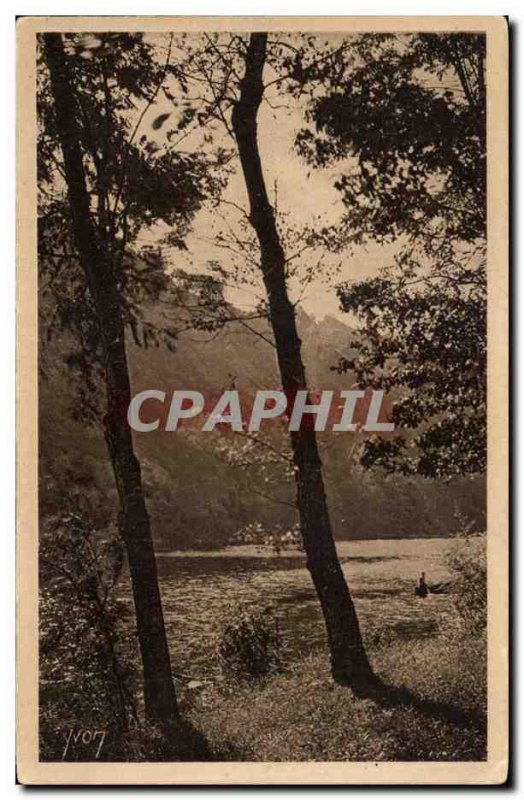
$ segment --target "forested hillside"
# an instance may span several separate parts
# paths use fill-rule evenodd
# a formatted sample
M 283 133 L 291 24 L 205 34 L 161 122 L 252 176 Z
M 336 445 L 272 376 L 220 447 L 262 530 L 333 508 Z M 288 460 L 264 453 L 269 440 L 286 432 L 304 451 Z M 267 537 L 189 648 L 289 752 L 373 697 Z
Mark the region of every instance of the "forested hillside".
M 284 462 L 266 460 L 240 436 L 187 429 L 173 433 L 162 432 L 135 436 L 137 449 L 141 459 L 156 545 L 160 549 L 194 548 L 211 549 L 230 543 L 245 526 L 259 522 L 266 531 L 289 529 L 296 521 L 293 482 Z M 336 538 L 340 540 L 450 535 L 456 531 L 460 519 L 466 517 L 480 530 L 484 524 L 484 477 L 461 477 L 448 482 L 429 480 L 419 477 L 387 476 L 378 470 L 366 471 L 358 464 L 359 445 L 353 434 L 325 432 L 320 442 Z M 89 507 L 90 516 L 103 525 L 115 518 L 116 498 L 100 430 L 89 421 L 79 403 L 85 378 L 79 370 L 66 335 L 47 343 L 45 355 L 41 360 L 40 405 L 41 491 L 42 514 L 57 510 L 66 501 Z M 163 345 L 144 347 L 128 341 L 133 388 L 194 388 L 205 393 L 218 394 L 233 381 L 238 389 L 249 393 L 259 388 L 279 388 L 274 349 L 254 331 L 270 336 L 266 321 L 250 322 L 250 330 L 240 323 L 232 323 L 217 332 L 187 331 L 178 337 L 173 352 Z M 351 373 L 340 375 L 332 369 L 344 352 L 352 331 L 338 319 L 327 317 L 319 322 L 302 311 L 297 316 L 311 387 L 347 388 L 353 384 Z M 284 452 L 285 434 L 277 430 L 271 435 Z M 148 318 L 154 322 L 158 308 Z

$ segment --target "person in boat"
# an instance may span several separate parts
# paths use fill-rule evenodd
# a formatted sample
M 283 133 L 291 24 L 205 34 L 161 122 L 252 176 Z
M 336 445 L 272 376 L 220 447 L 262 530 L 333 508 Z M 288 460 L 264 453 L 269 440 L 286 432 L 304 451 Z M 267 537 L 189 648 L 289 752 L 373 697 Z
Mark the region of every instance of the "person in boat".
M 422 572 L 420 577 L 417 582 L 415 588 L 415 596 L 421 598 L 426 598 L 429 592 L 429 590 L 425 578 L 425 572 Z

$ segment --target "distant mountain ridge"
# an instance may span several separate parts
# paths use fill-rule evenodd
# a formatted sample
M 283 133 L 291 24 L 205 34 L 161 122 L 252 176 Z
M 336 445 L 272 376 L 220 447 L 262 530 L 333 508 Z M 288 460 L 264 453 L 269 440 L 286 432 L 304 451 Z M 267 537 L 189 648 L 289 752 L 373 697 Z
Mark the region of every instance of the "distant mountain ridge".
M 133 382 L 142 386 L 168 386 L 197 389 L 202 391 L 217 390 L 229 385 L 234 376 L 237 388 L 249 391 L 260 388 L 273 389 L 280 386 L 275 349 L 267 342 L 272 340 L 272 333 L 268 323 L 262 320 L 253 320 L 248 323 L 230 322 L 217 332 L 187 331 L 180 334 L 173 352 L 164 347 L 144 349 L 130 340 L 128 350 Z M 342 388 L 354 382 L 351 374 L 340 375 L 331 368 L 336 366 L 341 356 L 348 354 L 350 339 L 356 335 L 354 330 L 332 317 L 317 321 L 299 307 L 297 315 L 297 323 L 309 386 L 316 389 L 329 388 Z M 162 313 L 152 309 L 147 318 L 157 325 L 162 325 Z M 242 317 L 242 313 L 237 311 L 237 316 Z

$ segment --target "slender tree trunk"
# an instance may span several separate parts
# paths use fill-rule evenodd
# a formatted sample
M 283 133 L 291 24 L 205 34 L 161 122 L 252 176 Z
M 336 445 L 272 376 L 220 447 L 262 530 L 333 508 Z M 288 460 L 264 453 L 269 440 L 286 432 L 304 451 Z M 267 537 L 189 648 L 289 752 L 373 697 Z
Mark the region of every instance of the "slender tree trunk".
M 113 272 L 110 254 L 100 241 L 91 213 L 83 165 L 74 94 L 69 77 L 67 61 L 60 34 L 46 34 L 45 39 L 45 52 L 50 75 L 58 135 L 63 155 L 75 248 L 95 307 L 102 345 L 106 381 L 107 411 L 104 422 L 106 440 L 113 468 L 120 501 L 120 528 L 126 547 L 132 582 L 138 634 L 142 658 L 146 714 L 151 721 L 163 723 L 174 719 L 178 713 L 164 623 L 151 530 L 142 487 L 140 466 L 134 452 L 131 432 L 127 422 L 127 409 L 131 398 L 130 383 L 125 344 L 125 332 L 121 311 L 120 296 Z
M 328 637 L 333 678 L 358 690 L 365 690 L 374 686 L 376 682 L 364 649 L 356 613 L 337 555 L 331 528 L 316 436 L 312 425 L 304 424 L 299 431 L 290 433 L 295 469 L 298 509 L 307 562 L 322 608 Z M 305 371 L 301 355 L 301 344 L 297 331 L 294 309 L 288 297 L 285 273 L 285 257 L 276 226 L 274 212 L 267 195 L 257 140 L 257 114 L 263 95 L 262 75 L 266 57 L 267 34 L 252 33 L 245 61 L 245 74 L 241 83 L 240 97 L 233 110 L 232 123 L 250 204 L 250 220 L 259 241 L 263 279 L 268 297 L 271 323 L 273 328 L 282 383 L 290 409 L 298 391 L 307 389 Z

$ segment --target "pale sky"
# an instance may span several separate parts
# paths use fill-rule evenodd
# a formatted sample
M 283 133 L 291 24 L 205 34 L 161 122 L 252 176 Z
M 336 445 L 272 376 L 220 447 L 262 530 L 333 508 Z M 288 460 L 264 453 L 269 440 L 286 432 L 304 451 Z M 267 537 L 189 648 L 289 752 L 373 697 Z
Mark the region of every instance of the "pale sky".
M 343 209 L 339 194 L 333 185 L 338 173 L 350 167 L 349 161 L 336 167 L 324 170 L 310 168 L 292 147 L 296 133 L 303 124 L 303 115 L 290 95 L 284 98 L 276 96 L 270 98 L 274 108 L 263 102 L 258 115 L 259 143 L 263 168 L 270 199 L 274 203 L 274 187 L 277 186 L 279 214 L 285 215 L 295 229 L 313 225 L 332 224 L 339 218 Z M 304 290 L 297 279 L 290 279 L 289 288 L 292 300 L 296 300 L 301 292 L 301 303 L 307 312 L 320 319 L 329 314 L 348 322 L 348 315 L 340 312 L 334 286 L 337 282 L 367 277 L 376 274 L 379 269 L 390 264 L 398 247 L 371 244 L 334 256 L 325 253 L 318 275 Z M 216 235 L 228 225 L 236 231 L 241 213 L 233 207 L 223 205 L 220 209 L 221 219 L 216 211 L 205 208 L 196 215 L 192 231 L 186 241 L 188 249 L 187 255 L 175 249 L 170 259 L 173 266 L 192 272 L 206 272 L 206 261 L 219 259 L 224 267 L 228 266 L 228 252 L 216 246 Z M 237 306 L 248 310 L 256 304 L 257 295 L 265 295 L 261 282 L 255 287 L 247 285 L 226 289 L 226 298 Z M 235 161 L 235 173 L 231 176 L 224 198 L 247 210 L 247 197 L 239 164 Z M 169 102 L 159 96 L 159 100 L 150 108 L 141 125 L 142 130 L 151 135 L 151 123 L 158 115 L 174 111 Z M 307 252 L 296 261 L 301 267 L 316 266 L 320 253 L 311 254 Z M 202 145 L 197 138 L 202 134 L 197 133 L 188 137 L 179 145 L 185 152 Z M 326 268 L 341 264 L 337 275 L 326 276 Z M 233 142 L 224 131 L 223 146 L 231 147 Z M 157 140 L 160 145 L 165 142 L 164 128 L 159 131 Z M 157 229 L 155 236 L 160 237 L 162 229 Z

